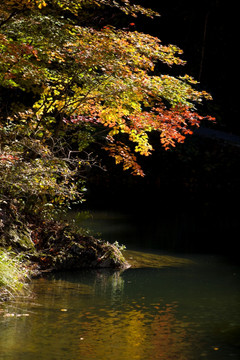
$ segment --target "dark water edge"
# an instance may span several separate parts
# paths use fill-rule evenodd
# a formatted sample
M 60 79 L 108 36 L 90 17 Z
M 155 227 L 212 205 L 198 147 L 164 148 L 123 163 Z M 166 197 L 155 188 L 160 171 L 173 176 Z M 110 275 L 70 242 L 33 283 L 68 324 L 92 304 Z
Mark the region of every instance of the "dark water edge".
M 122 202 L 123 196 L 118 203 L 114 194 L 107 199 L 100 199 L 96 202 L 90 202 L 90 206 L 89 210 L 90 218 L 87 222 L 94 231 L 96 223 L 96 231 L 109 239 L 108 234 L 112 228 L 120 226 L 126 227 L 124 236 L 128 245 L 132 247 L 140 247 L 180 253 L 192 253 L 213 254 L 225 256 L 230 260 L 240 264 L 239 257 L 238 237 L 239 227 L 239 219 L 238 202 L 234 198 L 222 201 L 206 202 L 204 198 L 200 198 L 193 200 L 178 197 L 174 198 L 159 197 L 153 194 L 149 196 L 145 194 L 145 198 L 142 196 L 136 198 L 132 193 Z M 105 233 L 101 234 L 103 229 L 98 227 L 98 217 L 103 219 L 105 215 L 109 222 L 109 229 L 104 229 Z M 118 241 L 118 235 L 114 233 L 110 235 L 110 240 L 114 241 Z

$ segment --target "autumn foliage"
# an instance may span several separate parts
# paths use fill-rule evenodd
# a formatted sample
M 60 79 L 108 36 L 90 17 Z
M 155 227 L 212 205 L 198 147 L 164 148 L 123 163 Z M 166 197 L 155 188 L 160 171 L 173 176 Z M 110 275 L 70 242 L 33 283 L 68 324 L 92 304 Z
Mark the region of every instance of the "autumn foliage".
M 149 137 L 150 132 L 158 132 L 161 144 L 167 149 L 184 140 L 201 121 L 203 117 L 198 114 L 197 107 L 202 101 L 211 99 L 210 95 L 204 91 L 199 90 L 197 82 L 190 75 L 176 76 L 169 75 L 172 66 L 184 66 L 185 62 L 182 58 L 182 50 L 174 45 L 163 45 L 159 39 L 150 35 L 135 31 L 135 23 L 130 21 L 128 31 L 108 24 L 106 15 L 121 11 L 128 16 L 135 17 L 139 14 L 151 17 L 159 15 L 153 11 L 131 3 L 127 0 L 118 1 L 104 0 L 24 0 L 20 2 L 13 0 L 7 0 L 0 3 L 0 139 L 1 143 L 0 166 L 2 177 L 2 196 L 14 196 L 30 208 L 35 207 L 37 198 L 39 206 L 38 211 L 52 207 L 56 203 L 65 204 L 82 197 L 82 169 L 94 162 L 87 152 L 90 144 L 97 144 L 107 151 L 115 159 L 116 163 L 122 163 L 124 170 L 130 169 L 134 175 L 145 175 L 137 162 L 137 155 L 149 156 L 153 150 Z

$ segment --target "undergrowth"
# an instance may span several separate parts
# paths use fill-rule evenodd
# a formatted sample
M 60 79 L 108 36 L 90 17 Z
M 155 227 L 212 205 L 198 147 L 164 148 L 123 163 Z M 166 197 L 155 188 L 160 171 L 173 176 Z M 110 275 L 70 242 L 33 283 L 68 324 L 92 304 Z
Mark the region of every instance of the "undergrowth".
M 29 275 L 28 274 L 28 270 L 24 267 L 22 262 L 21 257 L 11 252 L 4 250 L 0 250 L 0 301 L 6 298 L 10 298 L 26 289 L 26 286 Z

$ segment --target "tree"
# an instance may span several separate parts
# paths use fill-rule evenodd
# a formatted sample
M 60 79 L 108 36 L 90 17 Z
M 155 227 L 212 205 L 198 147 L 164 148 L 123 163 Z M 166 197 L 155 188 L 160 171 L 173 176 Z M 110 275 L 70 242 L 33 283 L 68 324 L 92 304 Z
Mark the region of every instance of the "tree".
M 199 103 L 212 98 L 209 94 L 198 89 L 198 83 L 189 75 L 175 76 L 169 75 L 170 69 L 176 65 L 183 66 L 185 62 L 181 59 L 182 50 L 174 45 L 163 45 L 158 38 L 134 30 L 134 23 L 129 20 L 128 29 L 124 29 L 108 24 L 107 19 L 115 13 L 122 12 L 126 18 L 138 16 L 139 13 L 151 17 L 159 15 L 149 9 L 145 9 L 126 0 L 113 1 L 107 0 L 22 0 L 20 4 L 14 0 L 7 0 L 0 4 L 0 95 L 2 102 L 0 113 L 0 136 L 1 144 L 0 169 L 2 180 L 0 192 L 3 200 L 13 199 L 26 212 L 49 213 L 60 205 L 66 206 L 82 198 L 83 186 L 82 170 L 95 161 L 86 151 L 92 143 L 99 145 L 115 158 L 116 163 L 123 163 L 124 170 L 130 169 L 133 175 L 145 175 L 137 160 L 138 154 L 148 156 L 153 150 L 149 140 L 149 132 L 159 132 L 161 144 L 167 149 L 177 142 L 183 142 L 187 134 L 192 134 L 192 127 L 199 125 L 203 117 L 198 114 L 196 108 Z

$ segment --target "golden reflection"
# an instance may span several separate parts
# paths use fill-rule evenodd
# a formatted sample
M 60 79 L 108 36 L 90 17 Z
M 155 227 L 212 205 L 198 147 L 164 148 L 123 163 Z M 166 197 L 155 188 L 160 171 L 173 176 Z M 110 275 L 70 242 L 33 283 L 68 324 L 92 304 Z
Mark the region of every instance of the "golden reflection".
M 85 319 L 82 323 L 83 330 L 79 335 L 79 349 L 78 358 L 92 360 L 98 359 L 111 360 L 133 359 L 146 360 L 156 360 L 160 359 L 167 360 L 187 360 L 191 359 L 191 350 L 189 340 L 189 335 L 187 329 L 188 324 L 178 321 L 175 316 L 175 312 L 176 304 L 169 304 L 165 306 L 159 304 L 152 306 L 145 306 L 144 312 L 141 310 L 144 306 L 135 302 L 125 311 L 120 312 L 107 309 L 97 316 L 93 313 L 86 313 Z
M 197 343 L 193 338 L 191 342 L 187 323 L 176 318 L 178 304 L 174 302 L 166 304 L 160 299 L 155 303 L 150 303 L 147 296 L 136 299 L 130 299 L 124 295 L 124 279 L 119 272 L 110 272 L 101 271 L 86 285 L 77 281 L 70 282 L 62 279 L 56 280 L 39 279 L 35 281 L 36 299 L 16 304 L 21 314 L 25 314 L 27 308 L 29 317 L 4 318 L 5 323 L 4 344 L 5 354 L 11 351 L 18 353 L 27 350 L 24 356 L 24 360 L 32 359 L 32 354 L 42 348 L 47 357 L 43 360 L 49 359 L 50 353 L 59 358 L 64 355 L 64 360 L 177 360 L 194 360 L 192 344 Z M 39 304 L 33 301 L 37 299 Z M 35 343 L 34 339 L 39 339 Z
M 174 359 L 183 360 L 188 360 L 193 357 L 191 357 L 191 347 L 189 339 L 190 334 L 188 333 L 187 328 L 189 324 L 177 320 L 174 314 L 175 310 L 174 309 L 176 305 L 174 304 L 167 304 L 164 310 L 160 310 L 155 316 L 151 325 L 152 334 L 151 341 L 153 345 L 153 359 L 161 359 L 170 360 Z

